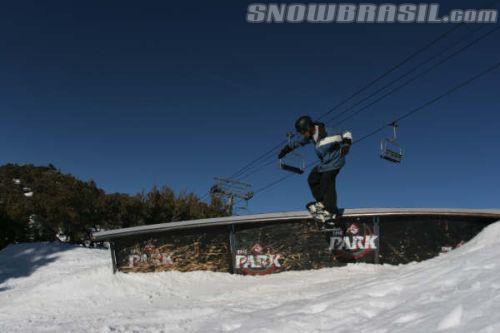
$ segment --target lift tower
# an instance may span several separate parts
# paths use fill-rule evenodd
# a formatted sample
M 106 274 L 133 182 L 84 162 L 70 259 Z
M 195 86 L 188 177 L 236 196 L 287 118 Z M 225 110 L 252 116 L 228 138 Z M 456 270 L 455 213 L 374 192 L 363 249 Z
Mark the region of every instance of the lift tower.
M 245 206 L 247 205 L 249 200 L 253 197 L 254 193 L 251 191 L 252 185 L 247 183 L 228 178 L 216 177 L 214 178 L 215 184 L 211 187 L 210 192 L 211 194 L 220 198 L 224 203 L 226 208 L 229 215 L 233 215 L 235 202 L 235 198 L 240 199 L 245 202 Z

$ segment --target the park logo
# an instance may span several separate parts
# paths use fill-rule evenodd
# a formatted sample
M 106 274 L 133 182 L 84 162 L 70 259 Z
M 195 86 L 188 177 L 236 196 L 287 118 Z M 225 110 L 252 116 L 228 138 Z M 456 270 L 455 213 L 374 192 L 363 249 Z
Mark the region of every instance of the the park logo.
M 279 261 L 282 259 L 280 255 L 275 253 L 270 247 L 266 247 L 259 243 L 255 243 L 249 250 L 243 249 L 238 250 L 235 259 L 235 269 L 240 271 L 242 274 L 253 275 L 260 275 L 269 274 L 274 272 L 282 267 L 282 263 Z
M 142 251 L 134 251 L 129 255 L 128 259 L 128 264 L 129 268 L 142 267 L 147 267 L 151 266 L 156 267 L 161 266 L 167 268 L 173 266 L 174 262 L 172 257 L 172 253 L 167 253 L 162 251 L 153 244 L 152 243 L 148 243 L 144 246 Z
M 363 257 L 374 250 L 378 249 L 378 235 L 374 234 L 373 230 L 366 224 L 361 224 L 352 223 L 346 228 L 344 233 L 341 228 L 337 228 L 336 232 L 333 232 L 330 238 L 330 245 L 329 249 L 336 256 L 351 259 L 358 259 Z

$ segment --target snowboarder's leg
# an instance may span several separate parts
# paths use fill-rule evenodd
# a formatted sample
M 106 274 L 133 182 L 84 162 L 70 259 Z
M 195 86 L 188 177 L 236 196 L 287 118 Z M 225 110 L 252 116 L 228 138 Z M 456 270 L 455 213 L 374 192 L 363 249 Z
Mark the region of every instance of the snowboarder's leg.
M 313 196 L 316 201 L 308 203 L 306 207 L 310 213 L 315 219 L 325 223 L 324 205 L 322 204 L 323 196 L 323 192 L 321 186 L 321 182 L 322 174 L 318 172 L 317 167 L 314 167 L 308 177 L 308 182 L 311 192 Z
M 323 224 L 328 220 L 332 218 L 332 214 L 327 210 L 324 203 L 326 190 L 324 189 L 328 188 L 324 186 L 324 174 L 318 171 L 316 166 L 311 172 L 308 178 L 308 182 L 312 193 L 316 201 L 317 202 L 309 202 L 306 206 L 310 213 L 316 221 L 322 222 L 322 226 L 320 228 L 324 228 Z
M 336 177 L 340 170 L 330 170 L 332 171 L 323 172 L 321 179 L 321 190 L 323 193 L 323 201 L 325 208 L 332 216 L 338 213 L 337 201 L 336 184 Z
M 310 173 L 308 177 L 308 183 L 312 194 L 316 202 L 321 202 L 323 199 L 323 192 L 321 186 L 321 182 L 322 174 L 318 172 L 317 167 L 314 167 Z

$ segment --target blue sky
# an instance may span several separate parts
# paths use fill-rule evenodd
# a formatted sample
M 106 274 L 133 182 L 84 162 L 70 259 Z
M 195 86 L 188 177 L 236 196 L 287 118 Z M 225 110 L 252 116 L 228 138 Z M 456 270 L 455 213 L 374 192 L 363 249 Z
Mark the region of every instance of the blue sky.
M 188 190 L 203 195 L 211 185 L 214 176 L 228 176 L 282 140 L 298 115 L 318 116 L 451 27 L 445 24 L 343 24 L 249 24 L 245 22 L 247 1 L 211 2 L 121 1 L 11 1 L 0 4 L 0 111 L 3 119 L 0 125 L 0 162 L 52 164 L 83 179 L 93 179 L 108 192 L 136 193 L 156 185 L 169 185 L 177 191 Z M 401 165 L 391 165 L 378 157 L 378 144 L 384 134 L 377 135 L 354 147 L 338 179 L 340 206 L 348 207 L 497 207 L 500 194 L 499 170 L 500 72 L 496 71 L 400 124 L 400 140 L 408 155 Z M 356 138 L 421 104 L 500 59 L 500 35 L 498 31 L 403 89 L 343 124 Z M 249 206 L 251 212 L 299 209 L 311 199 L 305 176 L 294 177 L 255 197 Z M 457 30 L 447 38 L 412 61 L 392 78 L 461 39 L 466 43 L 495 26 L 466 25 Z M 258 188 L 286 174 L 275 163 L 246 179 Z M 477 2 L 453 1 L 453 8 L 478 8 Z M 303 151 L 307 159 L 314 159 L 311 146 Z M 450 7 L 450 2 L 442 2 L 442 11 Z

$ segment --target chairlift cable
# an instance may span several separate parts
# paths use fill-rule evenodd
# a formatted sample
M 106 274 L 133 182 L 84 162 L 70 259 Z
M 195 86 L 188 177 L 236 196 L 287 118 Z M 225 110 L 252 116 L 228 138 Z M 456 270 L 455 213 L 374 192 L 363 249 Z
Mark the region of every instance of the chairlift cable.
M 415 113 L 422 110 L 435 103 L 441 99 L 448 96 L 454 92 L 468 85 L 479 78 L 483 76 L 500 68 L 500 61 L 497 63 L 457 85 L 453 87 L 444 93 L 432 99 L 418 107 L 406 113 L 392 121 L 392 123 L 399 123 L 403 120 L 409 117 Z M 388 125 L 384 125 L 363 136 L 359 139 L 353 143 L 353 145 L 363 141 L 385 129 Z
M 411 78 L 378 98 L 352 113 L 343 119 L 336 123 L 336 126 L 342 124 L 351 119 L 355 116 L 377 103 L 389 95 L 390 95 L 413 82 L 419 78 L 427 74 L 433 70 L 449 60 L 485 38 L 496 32 L 500 29 L 500 26 L 497 26 L 484 34 L 473 40 L 469 43 L 462 47 L 424 71 Z M 385 87 L 375 92 L 377 93 L 385 88 Z M 334 117 L 331 121 L 332 121 L 339 117 Z M 344 110 L 349 111 L 350 109 Z M 341 114 L 337 115 L 340 116 Z
M 247 179 L 251 176 L 260 171 L 264 169 L 268 166 L 273 164 L 277 164 L 274 155 L 273 158 L 263 164 L 256 166 L 253 168 L 251 168 L 247 174 L 243 175 L 238 179 L 242 180 Z
M 399 63 L 395 65 L 387 71 L 372 81 L 367 84 L 347 98 L 342 101 L 329 110 L 325 113 L 318 117 L 317 119 L 321 119 L 331 113 L 339 107 L 343 105 L 348 101 L 372 86 L 405 64 L 418 55 L 426 50 L 431 47 L 438 42 L 443 39 L 451 33 L 461 27 L 464 23 L 460 23 L 448 30 L 443 33 L 435 39 L 430 42 L 423 47 L 417 50 L 404 59 Z
M 339 117 L 355 108 L 357 106 L 368 100 L 379 93 L 407 76 L 426 64 L 443 55 L 443 53 L 448 51 L 457 45 L 463 42 L 465 38 L 461 37 L 453 43 L 442 50 L 438 52 L 433 56 L 419 63 L 413 67 L 408 71 L 398 77 L 387 84 L 381 87 L 374 92 L 367 96 L 362 99 L 345 110 L 336 115 L 332 118 L 325 122 L 330 123 L 339 118 Z M 483 29 L 484 26 L 479 27 L 479 28 L 472 32 L 473 34 Z
M 256 163 L 261 160 L 266 158 L 270 156 L 274 156 L 274 153 L 280 148 L 288 141 L 284 140 L 280 142 L 280 143 L 264 153 L 252 161 L 248 163 L 243 167 L 233 174 L 230 178 L 240 177 Z

